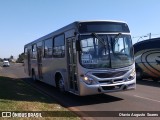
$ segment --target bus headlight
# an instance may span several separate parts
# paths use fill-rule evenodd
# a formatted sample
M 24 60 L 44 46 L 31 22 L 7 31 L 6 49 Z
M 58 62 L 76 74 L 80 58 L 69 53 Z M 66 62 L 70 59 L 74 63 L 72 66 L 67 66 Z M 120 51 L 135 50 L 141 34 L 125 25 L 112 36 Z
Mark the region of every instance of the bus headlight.
M 135 78 L 136 74 L 135 69 L 133 69 L 131 74 L 130 75 L 127 79 L 128 80 L 133 80 Z
M 89 85 L 92 85 L 97 83 L 93 80 L 94 79 L 88 76 L 84 75 L 82 78 L 85 83 Z

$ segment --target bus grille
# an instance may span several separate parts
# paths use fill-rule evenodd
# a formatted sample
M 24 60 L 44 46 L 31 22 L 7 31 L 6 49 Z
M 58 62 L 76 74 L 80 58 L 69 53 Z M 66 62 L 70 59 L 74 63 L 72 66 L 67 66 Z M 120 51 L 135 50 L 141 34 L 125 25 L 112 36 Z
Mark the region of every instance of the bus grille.
M 118 85 L 116 86 L 102 86 L 102 89 L 105 90 L 113 90 L 120 89 L 122 85 Z
M 104 83 L 111 84 L 121 82 L 125 81 L 122 79 L 118 79 L 112 80 L 113 79 L 109 80 L 97 81 L 100 83 Z
M 123 75 L 128 71 L 121 71 L 117 72 L 110 72 L 106 73 L 108 72 L 104 73 L 92 73 L 93 75 L 99 78 L 105 78 L 118 77 Z

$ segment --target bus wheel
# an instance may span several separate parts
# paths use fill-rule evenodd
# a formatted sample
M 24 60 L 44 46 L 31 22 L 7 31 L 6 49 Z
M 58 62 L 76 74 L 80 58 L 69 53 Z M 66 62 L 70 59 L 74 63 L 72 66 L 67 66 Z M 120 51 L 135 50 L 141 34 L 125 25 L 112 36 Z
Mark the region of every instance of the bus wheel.
M 36 76 L 34 70 L 32 70 L 32 80 L 36 81 Z
M 65 93 L 64 81 L 62 77 L 61 76 L 58 82 L 58 85 L 60 92 Z

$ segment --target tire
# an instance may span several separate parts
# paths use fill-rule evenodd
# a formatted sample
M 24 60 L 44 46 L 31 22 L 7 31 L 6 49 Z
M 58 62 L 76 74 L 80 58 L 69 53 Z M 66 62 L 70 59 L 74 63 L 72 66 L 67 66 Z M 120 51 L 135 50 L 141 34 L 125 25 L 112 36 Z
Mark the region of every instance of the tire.
M 58 88 L 61 93 L 65 93 L 65 90 L 64 81 L 62 77 L 60 77 L 58 81 Z

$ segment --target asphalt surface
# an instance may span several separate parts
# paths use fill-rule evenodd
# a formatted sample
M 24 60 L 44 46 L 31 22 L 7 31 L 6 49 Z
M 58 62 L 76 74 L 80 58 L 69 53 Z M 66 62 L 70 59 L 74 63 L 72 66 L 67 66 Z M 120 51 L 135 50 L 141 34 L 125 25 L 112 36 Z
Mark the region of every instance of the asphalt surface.
M 56 100 L 63 106 L 75 112 L 75 110 L 78 115 L 82 116 L 82 119 L 109 120 L 133 120 L 137 119 L 144 120 L 159 120 L 160 118 L 160 82 L 157 82 L 149 80 L 145 80 L 137 81 L 137 86 L 136 90 L 121 92 L 110 93 L 98 95 L 87 96 L 81 97 L 70 94 L 69 93 L 65 94 L 61 94 L 58 90 L 51 86 L 40 82 L 33 82 L 24 72 L 24 70 L 22 64 L 11 64 L 11 66 L 9 67 L 0 67 L 0 76 L 3 76 L 18 79 L 24 80 L 27 83 L 33 87 L 44 94 L 46 94 Z M 127 116 L 127 113 L 131 115 L 133 113 L 134 115 L 144 113 L 158 114 L 159 117 L 124 117 L 121 116 L 125 114 Z M 143 112 L 147 110 L 147 113 Z M 118 115 L 119 117 L 116 116 Z M 111 117 L 106 117 L 109 116 Z

